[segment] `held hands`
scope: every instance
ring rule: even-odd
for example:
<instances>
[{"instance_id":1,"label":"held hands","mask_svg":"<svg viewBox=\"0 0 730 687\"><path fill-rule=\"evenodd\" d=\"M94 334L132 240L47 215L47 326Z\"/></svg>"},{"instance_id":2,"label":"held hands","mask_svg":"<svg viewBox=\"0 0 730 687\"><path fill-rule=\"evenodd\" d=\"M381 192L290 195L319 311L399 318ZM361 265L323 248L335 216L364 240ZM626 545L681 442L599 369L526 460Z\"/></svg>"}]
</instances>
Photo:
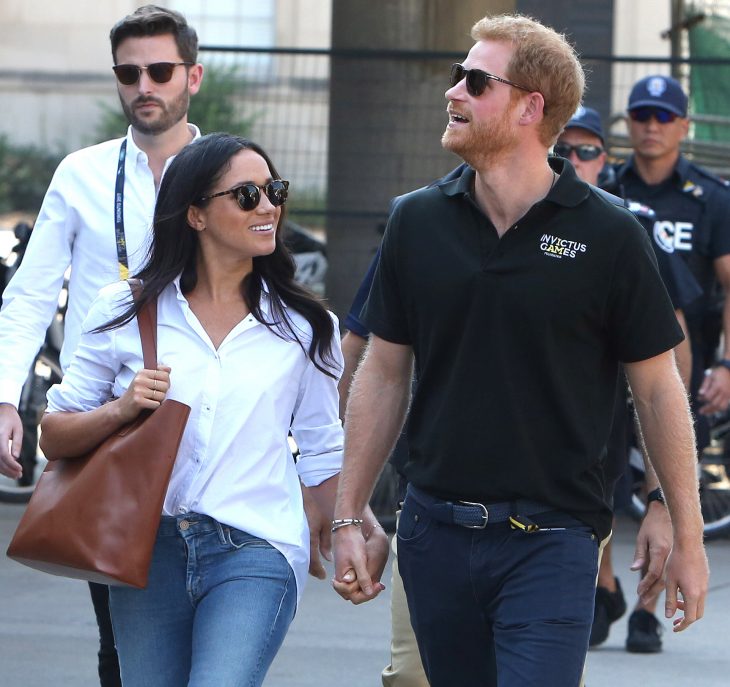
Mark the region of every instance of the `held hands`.
<instances>
[{"instance_id":1,"label":"held hands","mask_svg":"<svg viewBox=\"0 0 730 687\"><path fill-rule=\"evenodd\" d=\"M367 540L360 527L350 526L340 528L334 534L335 575L333 579L333 587L342 598L358 605L374 598L386 588L380 581L388 557L389 547L387 536L380 526L372 527L367 523L362 527L366 528Z\"/></svg>"},{"instance_id":2,"label":"held hands","mask_svg":"<svg viewBox=\"0 0 730 687\"><path fill-rule=\"evenodd\" d=\"M170 386L170 376L171 368L164 365L158 365L156 370L143 369L136 374L132 382L122 396L116 401L121 419L125 424L134 420L142 410L148 409L153 410L160 406Z\"/></svg>"},{"instance_id":3,"label":"held hands","mask_svg":"<svg viewBox=\"0 0 730 687\"><path fill-rule=\"evenodd\" d=\"M19 479L22 475L22 467L18 461L21 452L23 433L22 422L15 407L7 403L0 403L0 474L12 479Z\"/></svg>"}]
</instances>

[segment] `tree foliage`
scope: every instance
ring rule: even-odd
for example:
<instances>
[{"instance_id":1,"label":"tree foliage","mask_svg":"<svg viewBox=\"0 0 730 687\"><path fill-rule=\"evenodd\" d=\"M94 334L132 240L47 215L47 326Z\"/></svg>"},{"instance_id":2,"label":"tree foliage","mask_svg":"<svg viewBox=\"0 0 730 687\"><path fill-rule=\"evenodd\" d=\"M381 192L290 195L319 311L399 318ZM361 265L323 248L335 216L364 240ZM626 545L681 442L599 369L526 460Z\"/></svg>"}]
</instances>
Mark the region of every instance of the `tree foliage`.
<instances>
[{"instance_id":1,"label":"tree foliage","mask_svg":"<svg viewBox=\"0 0 730 687\"><path fill-rule=\"evenodd\" d=\"M0 214L18 210L36 214L40 208L43 197L55 170L64 155L62 152L52 152L34 145L13 145L5 135L0 135Z\"/></svg>"}]
</instances>

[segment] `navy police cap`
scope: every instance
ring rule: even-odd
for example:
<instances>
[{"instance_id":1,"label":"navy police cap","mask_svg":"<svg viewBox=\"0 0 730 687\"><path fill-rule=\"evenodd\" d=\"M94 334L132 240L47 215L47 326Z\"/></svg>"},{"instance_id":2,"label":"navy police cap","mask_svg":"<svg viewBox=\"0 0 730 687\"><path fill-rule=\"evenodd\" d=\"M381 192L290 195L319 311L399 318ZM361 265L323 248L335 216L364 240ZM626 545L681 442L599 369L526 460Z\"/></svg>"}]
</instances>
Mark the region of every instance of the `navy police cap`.
<instances>
[{"instance_id":1,"label":"navy police cap","mask_svg":"<svg viewBox=\"0 0 730 687\"><path fill-rule=\"evenodd\" d=\"M565 125L565 129L574 128L579 128L584 129L598 136L603 144L604 138L600 115L595 109L583 106L579 106L569 122Z\"/></svg>"},{"instance_id":2,"label":"navy police cap","mask_svg":"<svg viewBox=\"0 0 730 687\"><path fill-rule=\"evenodd\" d=\"M633 87L629 96L628 111L642 107L655 107L667 110L681 117L686 117L687 113L688 99L679 82L671 77L660 75L652 75L639 80Z\"/></svg>"}]
</instances>

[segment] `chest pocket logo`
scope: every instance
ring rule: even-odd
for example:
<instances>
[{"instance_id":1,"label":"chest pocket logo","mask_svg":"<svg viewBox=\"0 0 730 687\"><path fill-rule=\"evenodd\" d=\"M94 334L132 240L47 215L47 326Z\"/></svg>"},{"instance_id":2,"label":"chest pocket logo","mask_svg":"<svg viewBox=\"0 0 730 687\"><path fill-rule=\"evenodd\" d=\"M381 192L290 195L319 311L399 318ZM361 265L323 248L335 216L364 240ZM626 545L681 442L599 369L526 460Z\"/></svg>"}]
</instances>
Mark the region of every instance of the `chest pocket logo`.
<instances>
[{"instance_id":1,"label":"chest pocket logo","mask_svg":"<svg viewBox=\"0 0 730 687\"><path fill-rule=\"evenodd\" d=\"M694 226L692 222L673 222L666 220L658 220L654 222L653 233L655 241L664 252L671 253L678 251L691 251Z\"/></svg>"},{"instance_id":2,"label":"chest pocket logo","mask_svg":"<svg viewBox=\"0 0 730 687\"><path fill-rule=\"evenodd\" d=\"M578 254L586 252L587 247L586 244L564 239L550 234L544 234L541 238L540 249L547 256L560 259L565 258L575 259Z\"/></svg>"}]
</instances>

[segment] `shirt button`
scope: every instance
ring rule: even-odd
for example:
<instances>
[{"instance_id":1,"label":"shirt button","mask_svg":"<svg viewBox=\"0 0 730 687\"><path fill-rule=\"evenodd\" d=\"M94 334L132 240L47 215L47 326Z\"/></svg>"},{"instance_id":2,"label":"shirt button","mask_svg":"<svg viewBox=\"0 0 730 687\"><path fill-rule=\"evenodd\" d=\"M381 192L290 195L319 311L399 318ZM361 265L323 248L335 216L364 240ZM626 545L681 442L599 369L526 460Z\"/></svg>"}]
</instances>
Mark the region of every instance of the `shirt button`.
<instances>
[{"instance_id":1,"label":"shirt button","mask_svg":"<svg viewBox=\"0 0 730 687\"><path fill-rule=\"evenodd\" d=\"M180 530L185 531L189 528L190 524L188 520L182 520L179 525Z\"/></svg>"}]
</instances>

